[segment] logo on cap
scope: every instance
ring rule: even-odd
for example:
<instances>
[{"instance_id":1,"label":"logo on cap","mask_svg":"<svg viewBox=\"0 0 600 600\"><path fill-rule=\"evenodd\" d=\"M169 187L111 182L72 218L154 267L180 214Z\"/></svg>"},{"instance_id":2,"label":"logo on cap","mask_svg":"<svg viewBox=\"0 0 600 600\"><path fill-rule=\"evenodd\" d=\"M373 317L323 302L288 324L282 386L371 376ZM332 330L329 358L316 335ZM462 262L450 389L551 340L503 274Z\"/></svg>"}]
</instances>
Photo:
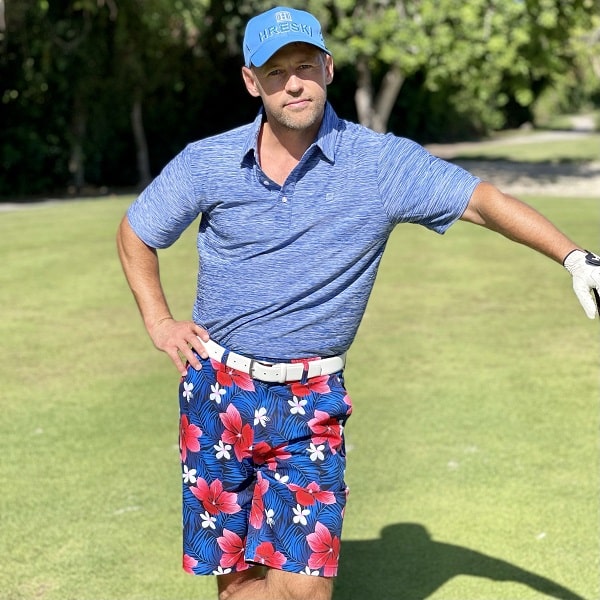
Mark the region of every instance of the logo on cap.
<instances>
[{"instance_id":1,"label":"logo on cap","mask_svg":"<svg viewBox=\"0 0 600 600\"><path fill-rule=\"evenodd\" d=\"M292 16L290 12L286 11L280 11L275 14L275 18L277 22L292 21Z\"/></svg>"}]
</instances>

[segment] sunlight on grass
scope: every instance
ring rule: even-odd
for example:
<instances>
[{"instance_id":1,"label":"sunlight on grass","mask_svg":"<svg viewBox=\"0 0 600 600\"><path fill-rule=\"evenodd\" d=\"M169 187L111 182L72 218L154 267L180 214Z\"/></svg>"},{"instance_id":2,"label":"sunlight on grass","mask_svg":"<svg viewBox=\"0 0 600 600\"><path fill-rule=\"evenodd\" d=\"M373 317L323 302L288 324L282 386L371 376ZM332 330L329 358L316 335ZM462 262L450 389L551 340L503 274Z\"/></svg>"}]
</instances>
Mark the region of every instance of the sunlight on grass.
<instances>
[{"instance_id":1,"label":"sunlight on grass","mask_svg":"<svg viewBox=\"0 0 600 600\"><path fill-rule=\"evenodd\" d=\"M574 139L554 139L550 137L544 141L522 141L511 143L509 138L503 139L501 143L489 142L470 149L459 149L454 157L455 160L466 159L509 160L519 162L561 162L600 161L600 134L586 134Z\"/></svg>"}]
</instances>

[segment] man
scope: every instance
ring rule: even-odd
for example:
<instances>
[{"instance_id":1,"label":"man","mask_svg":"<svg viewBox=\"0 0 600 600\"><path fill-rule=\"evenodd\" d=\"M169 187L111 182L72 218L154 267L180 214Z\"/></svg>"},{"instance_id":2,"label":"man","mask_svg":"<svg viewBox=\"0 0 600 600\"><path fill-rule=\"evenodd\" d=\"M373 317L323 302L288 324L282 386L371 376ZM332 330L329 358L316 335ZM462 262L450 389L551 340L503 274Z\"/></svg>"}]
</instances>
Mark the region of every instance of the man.
<instances>
[{"instance_id":1,"label":"man","mask_svg":"<svg viewBox=\"0 0 600 600\"><path fill-rule=\"evenodd\" d=\"M245 31L242 76L249 94L262 99L263 107L253 123L189 145L164 170L131 206L118 231L118 245L123 268L154 346L167 353L180 372L180 441L183 483L184 568L194 574L216 574L220 599L329 599L337 570L342 522L347 491L344 481L345 458L343 429L352 407L343 382L344 356L359 326L389 234L399 222L419 223L441 234L458 219L485 226L564 264L573 273L575 289L590 319L596 313L590 290L600 283L599 259L581 250L537 211L455 166L433 157L415 143L389 135L382 135L338 118L326 100L326 89L333 79L333 60L325 45L317 19L305 12L279 6L250 20ZM169 247L198 216L202 214L197 241L200 260L197 295L191 322L174 320L161 288L156 248Z\"/></svg>"}]
</instances>

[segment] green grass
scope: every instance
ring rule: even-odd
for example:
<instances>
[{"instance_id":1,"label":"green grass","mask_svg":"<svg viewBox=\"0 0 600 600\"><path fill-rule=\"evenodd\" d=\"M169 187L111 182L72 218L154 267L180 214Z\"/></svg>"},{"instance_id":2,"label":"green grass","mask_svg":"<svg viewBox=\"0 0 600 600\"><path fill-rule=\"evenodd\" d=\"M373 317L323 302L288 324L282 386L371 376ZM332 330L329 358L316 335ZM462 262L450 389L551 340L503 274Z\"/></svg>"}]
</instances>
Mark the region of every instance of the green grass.
<instances>
[{"instance_id":1,"label":"green grass","mask_svg":"<svg viewBox=\"0 0 600 600\"><path fill-rule=\"evenodd\" d=\"M598 323L587 320L572 293L568 274L559 266L486 230L459 223L443 238L415 226L400 226L391 238L374 293L349 358L347 381L356 410L348 425L350 499L345 526L341 572L334 600L525 600L551 597L600 599L599 579ZM0 456L0 600L202 600L215 597L213 578L194 578L180 571L180 514L176 387L178 375L166 357L152 348L119 268L114 245L114 233L128 197L40 206L0 214L0 307ZM165 287L176 316L188 318L195 281L194 231L189 230L177 245L161 254ZM532 198L531 202L583 245L598 248L598 203L590 200Z\"/></svg>"},{"instance_id":2,"label":"green grass","mask_svg":"<svg viewBox=\"0 0 600 600\"><path fill-rule=\"evenodd\" d=\"M578 138L555 139L538 139L532 134L530 143L521 137L521 141L511 143L511 137L504 137L483 145L479 144L474 145L472 149L459 149L454 159L508 160L518 162L551 162L555 163L564 162L575 162L596 161L600 160L600 134L583 134Z\"/></svg>"},{"instance_id":3,"label":"green grass","mask_svg":"<svg viewBox=\"0 0 600 600\"><path fill-rule=\"evenodd\" d=\"M551 114L538 114L535 119L539 127L550 130L569 130L573 128L574 120L579 119L584 115L590 118L597 131L600 124L600 110L593 110L591 107L583 113L569 114L562 114L550 111Z\"/></svg>"}]
</instances>

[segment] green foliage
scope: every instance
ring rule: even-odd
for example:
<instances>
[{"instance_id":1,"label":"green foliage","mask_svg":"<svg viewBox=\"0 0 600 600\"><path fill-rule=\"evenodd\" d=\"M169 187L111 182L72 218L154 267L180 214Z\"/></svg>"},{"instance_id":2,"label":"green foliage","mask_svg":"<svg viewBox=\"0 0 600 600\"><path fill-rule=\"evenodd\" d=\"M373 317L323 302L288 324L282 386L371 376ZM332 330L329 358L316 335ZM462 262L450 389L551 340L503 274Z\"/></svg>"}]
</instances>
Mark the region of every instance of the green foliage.
<instances>
[{"instance_id":1,"label":"green foliage","mask_svg":"<svg viewBox=\"0 0 600 600\"><path fill-rule=\"evenodd\" d=\"M6 32L0 32L0 159L4 176L0 180L0 198L53 192L68 186L136 186L140 177L136 157L140 141L132 132L133 107L142 107L142 132L150 151L150 165L153 175L187 142L237 125L253 117L259 104L248 98L239 77L243 29L248 17L273 5L269 0L175 0L63 0L59 2L6 2ZM311 10L322 20L338 72L330 94L342 116L355 119L366 113L376 126L425 141L464 137L519 124L544 114L597 106L600 100L599 30L600 0L523 0L517 1L453 0L290 0L290 5ZM359 92L371 103L362 112L355 103Z\"/></svg>"},{"instance_id":2,"label":"green foliage","mask_svg":"<svg viewBox=\"0 0 600 600\"><path fill-rule=\"evenodd\" d=\"M582 111L592 112L595 106L600 108L600 14L594 14L591 18L591 24L590 28L576 27L568 41L569 53L575 58L572 68L557 74L554 79L554 85L548 88L536 99L534 110L537 123L546 124L554 121L557 115Z\"/></svg>"},{"instance_id":3,"label":"green foliage","mask_svg":"<svg viewBox=\"0 0 600 600\"><path fill-rule=\"evenodd\" d=\"M461 118L470 118L472 128L481 132L502 128L507 123L515 125L531 118L531 106L540 94L555 83L585 53L580 44L578 53L569 42L577 32L590 31L598 1L582 0L567 3L556 0L545 0L541 2L489 2L485 0L440 0L388 1L372 0L361 2L334 2L334 18L331 23L332 46L338 64L356 64L363 58L368 59L373 78L381 85L384 73L393 67L398 67L406 80L422 71L423 85L433 94L441 94L452 111Z\"/></svg>"},{"instance_id":4,"label":"green foliage","mask_svg":"<svg viewBox=\"0 0 600 600\"><path fill-rule=\"evenodd\" d=\"M85 2L67 2L44 5L7 3L7 30L4 42L7 52L2 58L7 74L2 108L11 126L3 132L2 155L9 174L0 184L0 195L47 191L55 186L65 186L74 176L74 163L78 153L84 156L87 182L98 185L106 184L121 185L135 182L134 148L131 134L130 115L133 99L154 95L161 96L162 111L181 113L183 106L176 105L188 83L187 62L190 72L201 58L194 50L205 18L204 3L196 0L179 0L175 11L172 3L160 0L144 1L133 0L117 4L89 0ZM54 134L34 141L40 160L38 165L30 159L37 155L21 140L39 136L38 132ZM53 159L53 154L59 154L63 166L46 175L45 163ZM150 133L169 119L159 117L150 124ZM201 86L193 86L196 101L202 102ZM167 149L171 156L174 151L171 141ZM48 138L55 140L55 146L48 145Z\"/></svg>"}]
</instances>

